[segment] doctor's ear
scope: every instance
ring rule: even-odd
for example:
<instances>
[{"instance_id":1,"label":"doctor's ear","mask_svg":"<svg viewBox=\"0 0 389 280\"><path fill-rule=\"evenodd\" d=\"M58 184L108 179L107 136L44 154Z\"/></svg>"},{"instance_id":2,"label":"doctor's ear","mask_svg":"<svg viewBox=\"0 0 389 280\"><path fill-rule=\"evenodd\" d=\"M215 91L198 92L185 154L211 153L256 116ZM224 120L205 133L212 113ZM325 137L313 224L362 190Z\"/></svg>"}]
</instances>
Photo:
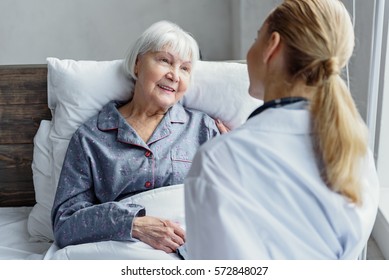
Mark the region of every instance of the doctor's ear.
<instances>
[{"instance_id":1,"label":"doctor's ear","mask_svg":"<svg viewBox=\"0 0 389 280\"><path fill-rule=\"evenodd\" d=\"M281 37L279 33L277 32L273 32L270 36L267 43L267 46L264 52L263 57L263 61L264 63L268 63L272 57L276 54L280 47L281 41Z\"/></svg>"}]
</instances>

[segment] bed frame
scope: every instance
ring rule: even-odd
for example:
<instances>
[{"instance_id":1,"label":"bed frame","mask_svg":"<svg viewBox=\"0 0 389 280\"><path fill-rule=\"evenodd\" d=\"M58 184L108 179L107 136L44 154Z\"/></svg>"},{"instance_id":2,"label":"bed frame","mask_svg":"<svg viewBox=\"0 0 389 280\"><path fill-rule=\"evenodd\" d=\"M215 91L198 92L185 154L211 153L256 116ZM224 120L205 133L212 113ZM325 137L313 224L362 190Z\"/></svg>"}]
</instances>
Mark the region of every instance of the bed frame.
<instances>
[{"instance_id":1,"label":"bed frame","mask_svg":"<svg viewBox=\"0 0 389 280\"><path fill-rule=\"evenodd\" d=\"M47 104L47 65L12 65L10 66L0 66L0 207L31 206L35 205L35 197L31 165L33 156L33 140L39 126L41 120L51 120L51 114Z\"/></svg>"}]
</instances>

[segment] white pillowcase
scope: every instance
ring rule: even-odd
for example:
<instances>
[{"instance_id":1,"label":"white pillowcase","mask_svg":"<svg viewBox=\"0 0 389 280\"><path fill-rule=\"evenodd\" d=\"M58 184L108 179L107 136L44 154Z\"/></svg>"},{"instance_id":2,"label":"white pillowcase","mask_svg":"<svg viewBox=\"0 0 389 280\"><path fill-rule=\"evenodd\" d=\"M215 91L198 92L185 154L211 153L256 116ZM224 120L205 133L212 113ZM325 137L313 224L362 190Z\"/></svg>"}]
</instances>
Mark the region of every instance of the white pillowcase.
<instances>
[{"instance_id":1,"label":"white pillowcase","mask_svg":"<svg viewBox=\"0 0 389 280\"><path fill-rule=\"evenodd\" d=\"M51 172L45 171L45 177L37 171L33 169L37 181L44 181L51 180L49 190L40 183L36 183L35 190L37 197L47 196L45 204L38 202L29 220L30 233L37 238L42 237L52 239L52 233L50 217L50 213L44 212L51 208L67 147L71 137L77 128L88 119L99 112L105 104L112 100L127 100L131 97L132 82L125 74L122 65L123 60L103 61L77 61L68 59L62 60L55 58L47 58L48 74L48 105L52 112L52 124L49 134L49 144L42 141L43 145L51 144L49 152L54 156L48 166L52 166ZM249 84L246 64L231 62L219 62L199 61L196 65L193 75L193 82L181 102L184 106L202 111L214 118L218 118L233 130L245 122L248 116L256 107L260 106L262 102L249 96L248 91ZM38 235L37 228L41 228Z\"/></svg>"},{"instance_id":2,"label":"white pillowcase","mask_svg":"<svg viewBox=\"0 0 389 280\"><path fill-rule=\"evenodd\" d=\"M48 106L52 110L53 114L54 125L53 129L58 136L69 138L80 125L93 116L106 104L112 100L128 100L130 97L129 89L133 87L131 80L127 78L122 68L122 60L106 61L86 61L62 60L55 58L48 58L48 78L47 82L48 92Z\"/></svg>"},{"instance_id":3,"label":"white pillowcase","mask_svg":"<svg viewBox=\"0 0 389 280\"><path fill-rule=\"evenodd\" d=\"M252 98L248 93L249 81L246 64L234 62L224 62L198 61L195 67L193 75L193 82L191 86L185 94L182 100L182 104L186 107L196 109L204 112L216 119L219 119L230 128L233 129L243 124L247 119L251 112L264 103L257 99Z\"/></svg>"},{"instance_id":4,"label":"white pillowcase","mask_svg":"<svg viewBox=\"0 0 389 280\"><path fill-rule=\"evenodd\" d=\"M53 188L51 176L52 170L52 150L51 143L49 139L49 134L52 128L51 121L42 120L34 139L33 158L32 165L33 179L36 203L29 215L27 226L32 241L46 241L53 240L53 235L50 216L54 198L55 188Z\"/></svg>"}]
</instances>

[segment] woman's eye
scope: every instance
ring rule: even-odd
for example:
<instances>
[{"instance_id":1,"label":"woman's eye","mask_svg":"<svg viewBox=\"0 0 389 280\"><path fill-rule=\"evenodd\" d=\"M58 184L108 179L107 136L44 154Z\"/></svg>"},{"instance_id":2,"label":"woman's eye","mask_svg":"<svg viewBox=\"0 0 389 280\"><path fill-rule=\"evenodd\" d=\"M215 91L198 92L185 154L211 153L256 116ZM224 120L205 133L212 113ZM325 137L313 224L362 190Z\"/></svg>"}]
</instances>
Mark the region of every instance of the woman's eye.
<instances>
[{"instance_id":1,"label":"woman's eye","mask_svg":"<svg viewBox=\"0 0 389 280\"><path fill-rule=\"evenodd\" d=\"M169 60L166 58L161 58L160 61L165 63L169 63Z\"/></svg>"}]
</instances>

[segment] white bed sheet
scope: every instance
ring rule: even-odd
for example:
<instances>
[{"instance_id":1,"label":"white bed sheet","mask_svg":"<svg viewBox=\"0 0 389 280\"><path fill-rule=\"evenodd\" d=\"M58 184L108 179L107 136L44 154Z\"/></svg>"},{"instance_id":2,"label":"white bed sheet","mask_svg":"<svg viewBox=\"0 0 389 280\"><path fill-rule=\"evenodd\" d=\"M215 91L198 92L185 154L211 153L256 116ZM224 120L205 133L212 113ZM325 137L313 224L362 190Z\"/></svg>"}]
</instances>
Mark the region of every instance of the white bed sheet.
<instances>
[{"instance_id":1,"label":"white bed sheet","mask_svg":"<svg viewBox=\"0 0 389 280\"><path fill-rule=\"evenodd\" d=\"M29 215L33 207L0 207L0 260L34 260L44 259L46 253L52 244L47 242L35 242L30 240L30 235L27 229L27 223Z\"/></svg>"}]
</instances>

